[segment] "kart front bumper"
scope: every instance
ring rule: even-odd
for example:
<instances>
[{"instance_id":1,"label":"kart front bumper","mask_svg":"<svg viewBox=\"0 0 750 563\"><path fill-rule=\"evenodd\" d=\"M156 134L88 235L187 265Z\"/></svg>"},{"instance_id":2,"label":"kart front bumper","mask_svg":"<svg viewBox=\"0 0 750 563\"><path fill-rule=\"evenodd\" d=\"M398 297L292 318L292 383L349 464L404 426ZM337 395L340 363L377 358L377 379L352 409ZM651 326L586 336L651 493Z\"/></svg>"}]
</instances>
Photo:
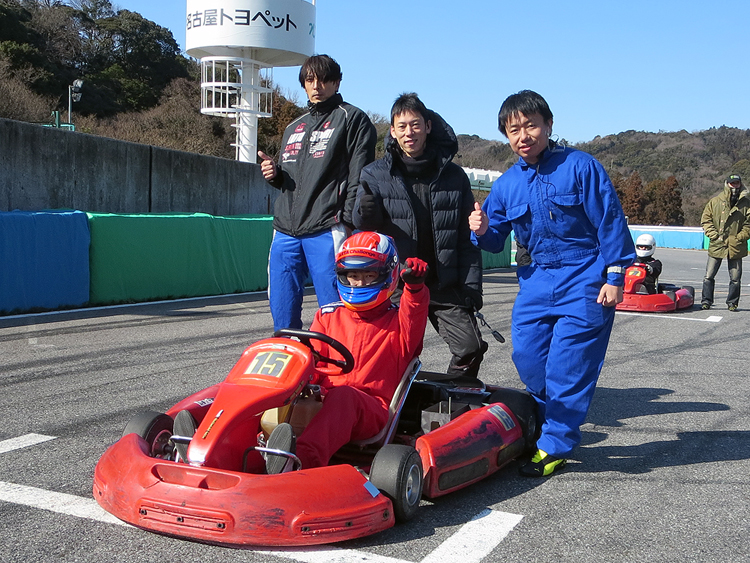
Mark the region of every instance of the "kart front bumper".
<instances>
[{"instance_id":1,"label":"kart front bumper","mask_svg":"<svg viewBox=\"0 0 750 563\"><path fill-rule=\"evenodd\" d=\"M687 289L680 289L674 292L674 299L664 293L648 294L624 294L624 300L616 306L616 310L647 312L669 312L687 308L693 306L694 298Z\"/></svg>"},{"instance_id":2,"label":"kart front bumper","mask_svg":"<svg viewBox=\"0 0 750 563\"><path fill-rule=\"evenodd\" d=\"M204 542L235 546L299 546L337 542L370 535L394 526L394 519L391 501L377 490L360 472L350 465L339 465L274 475L264 475L193 466L149 457L147 443L134 433L125 436L107 450L95 468L93 495L103 508L125 522L150 531Z\"/></svg>"}]
</instances>

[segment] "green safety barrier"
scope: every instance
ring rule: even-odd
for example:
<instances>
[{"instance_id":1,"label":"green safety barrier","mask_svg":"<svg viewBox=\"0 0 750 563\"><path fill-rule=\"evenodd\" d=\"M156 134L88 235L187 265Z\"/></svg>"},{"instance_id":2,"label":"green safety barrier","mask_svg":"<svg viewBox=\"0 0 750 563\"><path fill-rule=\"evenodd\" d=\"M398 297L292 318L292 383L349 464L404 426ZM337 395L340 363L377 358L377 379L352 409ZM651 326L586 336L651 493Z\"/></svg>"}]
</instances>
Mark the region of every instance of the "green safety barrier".
<instances>
[{"instance_id":1,"label":"green safety barrier","mask_svg":"<svg viewBox=\"0 0 750 563\"><path fill-rule=\"evenodd\" d=\"M505 247L501 253L492 253L482 250L482 261L483 269L502 268L506 268L511 266L511 247L512 235L506 239Z\"/></svg>"},{"instance_id":2,"label":"green safety barrier","mask_svg":"<svg viewBox=\"0 0 750 563\"><path fill-rule=\"evenodd\" d=\"M267 285L267 262L273 231L271 216L257 215L222 217L199 213L191 214L156 214L140 215L88 213L91 236L90 261L90 304L131 302L225 294L265 289Z\"/></svg>"}]
</instances>

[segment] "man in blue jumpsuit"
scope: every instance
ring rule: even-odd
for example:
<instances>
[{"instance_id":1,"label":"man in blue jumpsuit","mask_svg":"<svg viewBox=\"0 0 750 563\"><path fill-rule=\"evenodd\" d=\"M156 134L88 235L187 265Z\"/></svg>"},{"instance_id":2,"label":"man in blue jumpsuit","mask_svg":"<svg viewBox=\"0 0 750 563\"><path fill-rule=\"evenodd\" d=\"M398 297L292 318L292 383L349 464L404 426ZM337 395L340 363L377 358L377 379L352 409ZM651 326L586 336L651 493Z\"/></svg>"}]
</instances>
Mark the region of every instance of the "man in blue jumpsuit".
<instances>
[{"instance_id":1,"label":"man in blue jumpsuit","mask_svg":"<svg viewBox=\"0 0 750 563\"><path fill-rule=\"evenodd\" d=\"M532 263L518 269L520 289L514 305L512 321L513 359L521 379L538 403L541 427L536 453L519 471L526 476L548 476L565 465L565 458L581 441L580 427L585 420L603 363L614 319L615 305L622 301L625 268L635 260L636 253L616 192L602 166L590 155L557 144L550 140L553 118L547 102L537 93L526 90L506 98L499 113L499 127L520 159L494 183L490 194L481 209L477 203L469 219L473 239L479 248L500 253L511 230L531 255Z\"/></svg>"}]
</instances>

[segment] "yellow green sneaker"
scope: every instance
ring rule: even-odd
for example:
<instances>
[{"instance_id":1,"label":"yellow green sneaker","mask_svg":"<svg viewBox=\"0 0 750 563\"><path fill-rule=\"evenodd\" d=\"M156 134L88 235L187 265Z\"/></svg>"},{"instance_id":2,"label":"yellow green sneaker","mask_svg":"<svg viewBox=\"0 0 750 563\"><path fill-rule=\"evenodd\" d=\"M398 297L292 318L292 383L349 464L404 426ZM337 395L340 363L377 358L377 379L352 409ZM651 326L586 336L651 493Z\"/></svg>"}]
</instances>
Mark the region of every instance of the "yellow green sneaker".
<instances>
[{"instance_id":1,"label":"yellow green sneaker","mask_svg":"<svg viewBox=\"0 0 750 563\"><path fill-rule=\"evenodd\" d=\"M551 456L542 450L538 449L530 460L519 468L519 473L524 476L531 477L545 477L562 468L566 465L566 460Z\"/></svg>"}]
</instances>

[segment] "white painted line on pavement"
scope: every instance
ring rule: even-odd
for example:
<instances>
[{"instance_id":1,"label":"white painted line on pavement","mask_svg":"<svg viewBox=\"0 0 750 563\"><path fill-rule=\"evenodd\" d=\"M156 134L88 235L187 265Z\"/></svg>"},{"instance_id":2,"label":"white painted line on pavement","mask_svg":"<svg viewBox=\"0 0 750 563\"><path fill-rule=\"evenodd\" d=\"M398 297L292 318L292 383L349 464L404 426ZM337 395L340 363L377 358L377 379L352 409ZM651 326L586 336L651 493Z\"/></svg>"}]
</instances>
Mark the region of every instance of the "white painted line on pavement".
<instances>
[{"instance_id":1,"label":"white painted line on pavement","mask_svg":"<svg viewBox=\"0 0 750 563\"><path fill-rule=\"evenodd\" d=\"M74 495L55 492L28 486L4 482L0 482L0 501L23 505L68 515L114 524L127 525L101 508L93 498L85 498ZM56 439L57 437L32 433L17 437L0 441L0 453L5 453Z\"/></svg>"},{"instance_id":2,"label":"white painted line on pavement","mask_svg":"<svg viewBox=\"0 0 750 563\"><path fill-rule=\"evenodd\" d=\"M706 322L717 323L723 320L723 316L711 316L704 318L685 317L685 316L670 314L642 313L623 311L617 311L616 315L639 316L658 318L667 318L675 320Z\"/></svg>"},{"instance_id":3,"label":"white painted line on pavement","mask_svg":"<svg viewBox=\"0 0 750 563\"><path fill-rule=\"evenodd\" d=\"M64 493L60 493L33 487L4 482L0 482L0 501L23 505L67 515L113 524L128 526L128 525L107 512L98 505L95 500Z\"/></svg>"},{"instance_id":4,"label":"white painted line on pavement","mask_svg":"<svg viewBox=\"0 0 750 563\"><path fill-rule=\"evenodd\" d=\"M479 563L500 543L524 516L486 509L462 527L425 558L420 563L435 563L449 561L460 561L464 563ZM93 499L0 481L0 501L23 505L76 517L124 526L131 526L103 510ZM306 549L258 551L270 555L305 563L412 563L408 561L356 550L325 547L311 547Z\"/></svg>"},{"instance_id":5,"label":"white painted line on pavement","mask_svg":"<svg viewBox=\"0 0 750 563\"><path fill-rule=\"evenodd\" d=\"M356 550L326 547L316 547L314 546L309 548L267 551L265 550L256 550L257 553L261 553L277 557L289 559L303 563L413 563L408 561Z\"/></svg>"},{"instance_id":6,"label":"white painted line on pavement","mask_svg":"<svg viewBox=\"0 0 750 563\"><path fill-rule=\"evenodd\" d=\"M435 563L449 561L460 561L464 563L479 563L505 538L524 516L486 509L463 526L426 557L420 563ZM0 501L23 505L76 517L124 526L131 526L103 510L93 499L0 481ZM301 549L258 551L270 555L305 563L412 563L408 561L356 550L325 547L312 547Z\"/></svg>"},{"instance_id":7,"label":"white painted line on pavement","mask_svg":"<svg viewBox=\"0 0 750 563\"><path fill-rule=\"evenodd\" d=\"M253 295L259 295L268 294L265 290L247 292L207 296L163 300L146 302L128 303L107 306L85 307L74 309L67 309L43 312L39 313L28 313L13 315L3 316L0 320L12 319L14 320L18 319L42 317L57 316L63 315L67 313L74 313L104 311L146 306L147 305L159 305L164 304L194 302L216 300L227 297L239 297Z\"/></svg>"},{"instance_id":8,"label":"white painted line on pavement","mask_svg":"<svg viewBox=\"0 0 750 563\"><path fill-rule=\"evenodd\" d=\"M486 509L464 525L421 561L420 563L442 563L456 561L463 563L479 563L504 539L521 520L524 516ZM267 554L306 563L411 563L403 560L360 551L345 549L312 547L306 549L262 551Z\"/></svg>"},{"instance_id":9,"label":"white painted line on pavement","mask_svg":"<svg viewBox=\"0 0 750 563\"><path fill-rule=\"evenodd\" d=\"M463 526L423 559L421 563L441 563L445 561L460 561L464 563L479 563L504 539L521 520L524 516L486 509ZM0 501L27 506L62 514L122 526L131 526L102 509L93 498L88 498L0 481ZM408 561L361 551L331 547L314 547L285 550L256 550L269 555L306 563L413 563ZM0 454L55 439L56 437L30 433L16 438L0 441Z\"/></svg>"},{"instance_id":10,"label":"white painted line on pavement","mask_svg":"<svg viewBox=\"0 0 750 563\"><path fill-rule=\"evenodd\" d=\"M441 563L449 561L459 561L463 563L480 563L512 530L521 520L524 516L488 509L476 516L426 557L420 563Z\"/></svg>"},{"instance_id":11,"label":"white painted line on pavement","mask_svg":"<svg viewBox=\"0 0 750 563\"><path fill-rule=\"evenodd\" d=\"M45 442L50 440L54 440L56 437L32 433L17 437L0 441L0 454L12 451Z\"/></svg>"}]
</instances>

